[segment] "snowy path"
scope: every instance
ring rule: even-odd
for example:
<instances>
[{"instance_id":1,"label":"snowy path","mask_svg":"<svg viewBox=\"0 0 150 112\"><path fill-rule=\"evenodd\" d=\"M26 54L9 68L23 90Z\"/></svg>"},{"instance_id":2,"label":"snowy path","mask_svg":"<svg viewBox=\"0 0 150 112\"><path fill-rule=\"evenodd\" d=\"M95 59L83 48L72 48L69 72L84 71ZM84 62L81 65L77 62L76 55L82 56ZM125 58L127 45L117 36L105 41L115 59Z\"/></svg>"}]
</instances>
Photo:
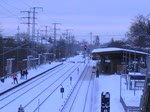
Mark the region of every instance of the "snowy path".
<instances>
[{"instance_id":1,"label":"snowy path","mask_svg":"<svg viewBox=\"0 0 150 112\"><path fill-rule=\"evenodd\" d=\"M110 94L110 112L124 112L124 110L121 103L120 102L120 76L118 75L100 75L100 77L99 78L95 78L95 88L94 88L96 93L99 93L99 95L95 94L94 100L96 101L94 102L100 102L101 104L101 93L104 92L109 92ZM101 105L97 103L97 104L94 108L95 111L92 112L99 112L100 106Z\"/></svg>"}]
</instances>

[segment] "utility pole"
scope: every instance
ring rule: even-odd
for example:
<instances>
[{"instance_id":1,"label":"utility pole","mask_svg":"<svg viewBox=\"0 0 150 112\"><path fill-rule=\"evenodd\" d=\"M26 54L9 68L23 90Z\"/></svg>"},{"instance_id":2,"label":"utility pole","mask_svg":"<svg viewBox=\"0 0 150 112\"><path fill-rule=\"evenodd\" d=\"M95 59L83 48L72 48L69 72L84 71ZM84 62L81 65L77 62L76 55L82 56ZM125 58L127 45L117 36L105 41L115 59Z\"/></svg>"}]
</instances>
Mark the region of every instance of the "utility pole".
<instances>
[{"instance_id":1,"label":"utility pole","mask_svg":"<svg viewBox=\"0 0 150 112\"><path fill-rule=\"evenodd\" d=\"M47 36L48 26L45 26L45 35L47 39Z\"/></svg>"},{"instance_id":2,"label":"utility pole","mask_svg":"<svg viewBox=\"0 0 150 112\"><path fill-rule=\"evenodd\" d=\"M20 17L23 18L27 18L28 20L28 22L26 23L21 23L23 24L27 24L28 26L27 30L29 38L30 36L30 23L31 25L30 21L31 17L30 18L31 11L21 11L21 13L27 13L29 15L26 17Z\"/></svg>"},{"instance_id":3,"label":"utility pole","mask_svg":"<svg viewBox=\"0 0 150 112\"><path fill-rule=\"evenodd\" d=\"M20 33L20 27L18 25L17 30L18 34L17 35L17 39L16 39L18 43L19 39Z\"/></svg>"},{"instance_id":4,"label":"utility pole","mask_svg":"<svg viewBox=\"0 0 150 112\"><path fill-rule=\"evenodd\" d=\"M32 25L32 39L33 43L35 43L36 39L35 38L35 26L36 22L34 21L38 18L36 18L36 12L37 14L36 9L42 9L43 11L43 8L41 7L32 7L33 18L32 16L33 21L31 22L33 22ZM32 48L33 46L33 50L35 50L34 57L36 54L36 45L37 44L33 44Z\"/></svg>"},{"instance_id":5,"label":"utility pole","mask_svg":"<svg viewBox=\"0 0 150 112\"><path fill-rule=\"evenodd\" d=\"M93 33L91 31L90 33L90 43L92 46L92 37Z\"/></svg>"},{"instance_id":6,"label":"utility pole","mask_svg":"<svg viewBox=\"0 0 150 112\"><path fill-rule=\"evenodd\" d=\"M37 42L39 42L39 29L37 29Z\"/></svg>"},{"instance_id":7,"label":"utility pole","mask_svg":"<svg viewBox=\"0 0 150 112\"><path fill-rule=\"evenodd\" d=\"M48 34L48 27L50 26L42 26L46 28L44 30L40 30L45 32L45 37L47 40Z\"/></svg>"},{"instance_id":8,"label":"utility pole","mask_svg":"<svg viewBox=\"0 0 150 112\"><path fill-rule=\"evenodd\" d=\"M71 29L66 29L66 38L68 42L68 53L66 53L70 55L68 56L71 56L71 37L69 31L73 30Z\"/></svg>"},{"instance_id":9,"label":"utility pole","mask_svg":"<svg viewBox=\"0 0 150 112\"><path fill-rule=\"evenodd\" d=\"M46 25L42 27L44 27L44 30L40 30L44 32L45 32L44 37L45 40L48 41L48 27L51 27ZM43 40L43 36L41 39L41 43L43 43L42 40ZM46 51L47 53L48 51L48 46Z\"/></svg>"},{"instance_id":10,"label":"utility pole","mask_svg":"<svg viewBox=\"0 0 150 112\"><path fill-rule=\"evenodd\" d=\"M43 11L43 8L41 7L32 7L33 11L32 10L33 15L32 20L33 18L32 25L32 39L34 42L35 38L35 26L36 22L34 21L38 18L35 17L36 15L35 16L36 12L37 14L36 9L42 9Z\"/></svg>"},{"instance_id":11,"label":"utility pole","mask_svg":"<svg viewBox=\"0 0 150 112\"><path fill-rule=\"evenodd\" d=\"M56 38L57 32L56 34L57 29L58 28L56 28L58 24L61 24L59 23L53 23L54 27L54 53L55 57L54 60L56 57Z\"/></svg>"}]
</instances>

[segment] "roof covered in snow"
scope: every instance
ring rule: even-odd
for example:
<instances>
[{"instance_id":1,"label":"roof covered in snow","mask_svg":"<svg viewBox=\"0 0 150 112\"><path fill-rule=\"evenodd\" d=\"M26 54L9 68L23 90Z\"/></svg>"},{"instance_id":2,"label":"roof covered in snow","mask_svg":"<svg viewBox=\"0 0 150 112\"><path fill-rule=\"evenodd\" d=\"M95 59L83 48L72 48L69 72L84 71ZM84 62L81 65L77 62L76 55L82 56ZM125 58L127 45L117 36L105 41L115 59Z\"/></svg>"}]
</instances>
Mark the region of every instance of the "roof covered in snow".
<instances>
[{"instance_id":1,"label":"roof covered in snow","mask_svg":"<svg viewBox=\"0 0 150 112\"><path fill-rule=\"evenodd\" d=\"M92 50L92 53L99 53L110 52L114 52L121 51L119 52L124 51L125 51L129 52L142 54L147 55L147 53L139 51L127 49L120 48L112 47L108 47L106 48L100 48Z\"/></svg>"}]
</instances>

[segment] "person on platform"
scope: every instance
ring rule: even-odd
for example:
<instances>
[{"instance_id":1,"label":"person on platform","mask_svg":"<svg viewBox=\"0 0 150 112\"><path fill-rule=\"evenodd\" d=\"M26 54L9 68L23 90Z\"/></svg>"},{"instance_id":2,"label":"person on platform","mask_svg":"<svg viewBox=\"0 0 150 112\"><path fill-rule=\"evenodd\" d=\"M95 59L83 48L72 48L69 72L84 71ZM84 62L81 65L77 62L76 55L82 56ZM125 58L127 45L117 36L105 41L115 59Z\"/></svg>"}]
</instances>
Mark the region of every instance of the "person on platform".
<instances>
[{"instance_id":1,"label":"person on platform","mask_svg":"<svg viewBox=\"0 0 150 112\"><path fill-rule=\"evenodd\" d=\"M17 85L18 84L17 75L15 72L12 76L14 81L14 85L16 81Z\"/></svg>"},{"instance_id":2,"label":"person on platform","mask_svg":"<svg viewBox=\"0 0 150 112\"><path fill-rule=\"evenodd\" d=\"M99 75L99 70L96 70L96 76L98 79Z\"/></svg>"},{"instance_id":3,"label":"person on platform","mask_svg":"<svg viewBox=\"0 0 150 112\"><path fill-rule=\"evenodd\" d=\"M22 79L24 78L24 74L23 70L20 70L21 77L19 78Z\"/></svg>"},{"instance_id":4,"label":"person on platform","mask_svg":"<svg viewBox=\"0 0 150 112\"><path fill-rule=\"evenodd\" d=\"M27 80L27 77L28 73L27 69L23 71L23 72L26 77Z\"/></svg>"}]
</instances>

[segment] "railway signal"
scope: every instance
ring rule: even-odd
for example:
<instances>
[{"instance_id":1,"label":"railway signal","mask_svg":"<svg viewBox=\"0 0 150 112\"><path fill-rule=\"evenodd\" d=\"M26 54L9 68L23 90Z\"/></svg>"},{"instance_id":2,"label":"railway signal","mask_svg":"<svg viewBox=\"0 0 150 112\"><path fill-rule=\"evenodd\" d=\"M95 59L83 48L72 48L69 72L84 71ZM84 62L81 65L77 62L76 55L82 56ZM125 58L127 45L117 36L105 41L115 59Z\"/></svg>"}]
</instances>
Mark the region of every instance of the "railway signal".
<instances>
[{"instance_id":1,"label":"railway signal","mask_svg":"<svg viewBox=\"0 0 150 112\"><path fill-rule=\"evenodd\" d=\"M64 90L63 86L60 88L60 92L62 93L62 99L63 97Z\"/></svg>"},{"instance_id":2,"label":"railway signal","mask_svg":"<svg viewBox=\"0 0 150 112\"><path fill-rule=\"evenodd\" d=\"M70 85L72 85L72 77L70 77Z\"/></svg>"},{"instance_id":3,"label":"railway signal","mask_svg":"<svg viewBox=\"0 0 150 112\"><path fill-rule=\"evenodd\" d=\"M21 104L19 108L18 107L18 112L25 112L23 106Z\"/></svg>"},{"instance_id":4,"label":"railway signal","mask_svg":"<svg viewBox=\"0 0 150 112\"><path fill-rule=\"evenodd\" d=\"M101 112L110 112L110 93L108 92L105 93L105 95L103 91L101 94Z\"/></svg>"}]
</instances>

